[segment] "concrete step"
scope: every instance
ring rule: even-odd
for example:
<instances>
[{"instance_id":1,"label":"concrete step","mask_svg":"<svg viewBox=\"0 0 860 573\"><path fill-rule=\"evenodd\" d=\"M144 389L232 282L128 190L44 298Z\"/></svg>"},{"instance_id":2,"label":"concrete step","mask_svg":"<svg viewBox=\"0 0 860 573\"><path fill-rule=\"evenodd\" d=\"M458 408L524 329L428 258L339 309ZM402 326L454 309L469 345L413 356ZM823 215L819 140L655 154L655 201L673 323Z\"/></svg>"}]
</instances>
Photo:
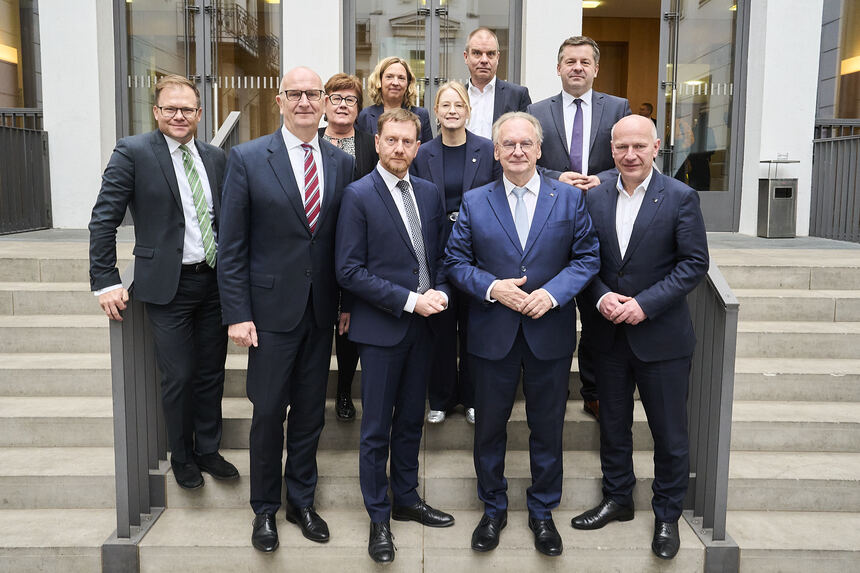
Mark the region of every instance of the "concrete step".
<instances>
[{"instance_id":1,"label":"concrete step","mask_svg":"<svg viewBox=\"0 0 860 573\"><path fill-rule=\"evenodd\" d=\"M807 290L785 289L733 289L734 294L740 301L739 319L743 321L747 320L760 321L824 321L829 322L860 321L860 290Z\"/></svg>"},{"instance_id":2,"label":"concrete step","mask_svg":"<svg viewBox=\"0 0 860 573\"><path fill-rule=\"evenodd\" d=\"M767 358L741 358L736 359L734 398L739 401L770 400L793 401L815 401L860 402L860 360L854 359Z\"/></svg>"},{"instance_id":3,"label":"concrete step","mask_svg":"<svg viewBox=\"0 0 860 573\"><path fill-rule=\"evenodd\" d=\"M776 288L799 289L843 289L856 290L860 289L860 252L855 249L793 249L712 249L711 254L732 289L769 289Z\"/></svg>"},{"instance_id":4,"label":"concrete step","mask_svg":"<svg viewBox=\"0 0 860 573\"><path fill-rule=\"evenodd\" d=\"M739 321L737 343L737 357L772 358L815 358L860 359L860 322L780 321Z\"/></svg>"},{"instance_id":5,"label":"concrete step","mask_svg":"<svg viewBox=\"0 0 860 573\"><path fill-rule=\"evenodd\" d=\"M781 451L860 452L860 403L804 402L774 402L757 401L734 403L732 446L734 450ZM113 441L111 397L0 397L0 446L58 447L63 446L111 446ZM473 427L460 415L454 414L442 424L425 426L423 444L426 451L468 450L472 448ZM247 449L252 406L245 398L224 398L222 405L224 424L222 446L227 449ZM597 450L599 446L599 430L596 422L582 411L578 401L571 401L565 414L564 447L571 450ZM361 406L356 403L356 421L340 422L334 417L334 400L328 400L326 406L326 425L320 438L320 449L355 451L359 441ZM527 450L529 436L523 401L517 401L514 406L508 426L508 449ZM634 407L633 437L635 450L650 450L653 445L642 405L637 402Z\"/></svg>"},{"instance_id":6,"label":"concrete step","mask_svg":"<svg viewBox=\"0 0 860 573\"><path fill-rule=\"evenodd\" d=\"M860 454L733 452L730 465L729 508L742 510L860 511ZM476 494L477 483L471 450L426 451L421 458L418 478L427 497L435 505L480 511L482 506ZM169 508L247 508L249 498L249 460L247 450L222 450L223 455L238 467L242 478L233 482L220 482L205 475L206 487L190 491L181 489L170 476L167 481L167 502ZM319 451L317 458L320 477L314 504L320 511L341 508L362 507L363 502L358 481L358 456L356 450L340 451ZM596 504L601 496L601 470L598 451L565 451L562 508L585 507ZM505 464L510 509L525 510L525 491L531 484L528 452L519 450L507 452ZM634 455L637 484L634 490L634 502L637 508L648 509L651 503L653 474L653 453L638 450Z\"/></svg>"},{"instance_id":7,"label":"concrete step","mask_svg":"<svg viewBox=\"0 0 860 573\"><path fill-rule=\"evenodd\" d=\"M674 560L662 563L649 551L654 522L650 511L639 512L632 522L614 523L599 531L576 531L569 526L569 521L581 508L556 511L554 519L564 542L564 553L558 558L546 558L535 551L525 512L511 510L497 550L484 554L475 553L470 547L471 532L480 519L481 512L441 507L452 512L456 520L454 527L439 529L426 528L414 523L391 522L397 550L395 561L385 570L414 572L427 571L564 571L606 572L608 562L618 571L665 572L702 571L704 556L703 546L685 521L680 521L681 549ZM331 541L323 546L304 539L296 526L286 522L281 512L278 516L280 548L272 554L265 555L254 550L250 544L252 514L249 509L169 509L157 521L140 545L141 573L186 571L189 561L201 570L252 572L264 570L291 570L299 564L303 571L379 571L367 554L369 519L363 510L330 510L322 513L331 531Z\"/></svg>"},{"instance_id":8,"label":"concrete step","mask_svg":"<svg viewBox=\"0 0 860 573\"><path fill-rule=\"evenodd\" d=\"M860 513L810 512L793 512L771 511L767 512L729 511L727 517L727 531L739 546L741 555L740 564L740 573L844 573L860 571Z\"/></svg>"},{"instance_id":9,"label":"concrete step","mask_svg":"<svg viewBox=\"0 0 860 573\"><path fill-rule=\"evenodd\" d=\"M0 396L38 397L79 396L111 396L111 386L110 354L106 353L9 353L0 355Z\"/></svg>"},{"instance_id":10,"label":"concrete step","mask_svg":"<svg viewBox=\"0 0 860 573\"><path fill-rule=\"evenodd\" d=\"M0 317L0 353L21 352L29 353L38 352L67 353L109 353L108 319L104 316L92 315L14 315Z\"/></svg>"},{"instance_id":11,"label":"concrete step","mask_svg":"<svg viewBox=\"0 0 860 573\"><path fill-rule=\"evenodd\" d=\"M89 285L88 241L70 242L5 240L0 242L0 282L29 281L58 282L81 282ZM118 269L124 269L130 261L133 242L117 242Z\"/></svg>"},{"instance_id":12,"label":"concrete step","mask_svg":"<svg viewBox=\"0 0 860 573\"><path fill-rule=\"evenodd\" d=\"M101 546L116 528L116 515L114 509L30 509L24 510L6 509L0 511L0 571L20 573L51 572L67 572L80 573L101 571Z\"/></svg>"},{"instance_id":13,"label":"concrete step","mask_svg":"<svg viewBox=\"0 0 860 573\"><path fill-rule=\"evenodd\" d=\"M96 298L90 290L88 283L82 282L69 283L65 282L0 282L0 314L7 315L68 314L103 315Z\"/></svg>"}]
</instances>

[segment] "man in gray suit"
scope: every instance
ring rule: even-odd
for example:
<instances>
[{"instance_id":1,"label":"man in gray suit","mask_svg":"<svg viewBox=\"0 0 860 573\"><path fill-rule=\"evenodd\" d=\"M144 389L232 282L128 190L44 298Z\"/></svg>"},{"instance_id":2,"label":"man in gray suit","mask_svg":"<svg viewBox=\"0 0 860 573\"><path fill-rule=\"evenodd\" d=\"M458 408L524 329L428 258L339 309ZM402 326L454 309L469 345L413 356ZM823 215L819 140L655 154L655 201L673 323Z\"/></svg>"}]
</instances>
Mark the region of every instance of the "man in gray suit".
<instances>
[{"instance_id":1,"label":"man in gray suit","mask_svg":"<svg viewBox=\"0 0 860 573\"><path fill-rule=\"evenodd\" d=\"M222 429L221 404L227 343L226 328L221 325L221 309L215 271L221 188L225 165L225 152L193 137L202 114L197 86L183 76L166 75L156 83L153 113L159 129L119 140L104 172L102 185L90 221L90 284L108 318L119 321L129 297L116 267L116 232L129 206L134 221L135 297L146 304L161 376L162 399L174 477L181 487L191 489L204 485L201 469L217 479L238 479L238 470L218 453Z\"/></svg>"},{"instance_id":2,"label":"man in gray suit","mask_svg":"<svg viewBox=\"0 0 860 573\"><path fill-rule=\"evenodd\" d=\"M632 113L627 99L594 91L592 87L599 70L599 47L594 40L586 36L574 36L564 40L559 49L557 59L557 71L562 83L562 92L529 106L527 111L539 119L544 132L542 155L537 164L545 169L545 174L586 191L613 177L618 177L611 151L611 128L621 118ZM578 351L578 358L585 412L599 419L599 407L590 350L588 345L586 313L581 312L582 336Z\"/></svg>"}]
</instances>

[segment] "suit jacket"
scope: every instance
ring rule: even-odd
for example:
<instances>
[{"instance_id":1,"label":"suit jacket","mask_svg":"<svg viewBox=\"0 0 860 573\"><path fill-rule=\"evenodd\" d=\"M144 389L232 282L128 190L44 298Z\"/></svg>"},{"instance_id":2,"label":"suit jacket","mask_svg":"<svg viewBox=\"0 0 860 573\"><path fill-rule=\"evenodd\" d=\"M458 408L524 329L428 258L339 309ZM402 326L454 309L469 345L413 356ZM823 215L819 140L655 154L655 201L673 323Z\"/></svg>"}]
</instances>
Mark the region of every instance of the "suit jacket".
<instances>
[{"instance_id":1,"label":"suit jacket","mask_svg":"<svg viewBox=\"0 0 860 573\"><path fill-rule=\"evenodd\" d=\"M384 111L383 105L373 105L362 109L358 116L356 123L357 127L362 130L375 135L378 128L378 120ZM414 106L409 106L408 110L416 114L419 118L421 122L421 128L420 141L423 144L433 139L433 135L430 120L429 113L425 108Z\"/></svg>"},{"instance_id":2,"label":"suit jacket","mask_svg":"<svg viewBox=\"0 0 860 573\"><path fill-rule=\"evenodd\" d=\"M354 180L360 179L374 169L378 161L378 155L375 148L375 139L373 134L356 129L354 142L355 144L355 173ZM325 132L326 127L322 127L317 131L321 140Z\"/></svg>"},{"instance_id":3,"label":"suit jacket","mask_svg":"<svg viewBox=\"0 0 860 573\"><path fill-rule=\"evenodd\" d=\"M521 247L502 179L464 194L459 216L447 245L445 262L447 279L477 302L470 304L468 326L469 352L487 360L499 360L508 354L521 327L530 348L538 359L547 360L571 356L575 347L575 305L572 300L589 282L599 269L598 244L586 207L583 194L577 188L542 176L539 195L525 248ZM528 293L542 287L555 298L559 305L538 319L531 319L496 302L485 302L485 295L493 280L525 276L529 277L522 289Z\"/></svg>"},{"instance_id":4,"label":"suit jacket","mask_svg":"<svg viewBox=\"0 0 860 573\"><path fill-rule=\"evenodd\" d=\"M93 210L89 226L90 236L90 284L93 291L121 283L120 275L116 265L116 232L129 206L134 220L135 243L133 254L135 258L135 296L142 301L157 304L166 304L174 298L178 285L182 262L185 228L185 222L176 175L165 137L158 129L148 133L124 138L118 141L103 175L102 186ZM221 187L225 166L225 154L221 149L194 138L195 144L204 164L211 191L214 210L213 226L220 244L219 224L221 209Z\"/></svg>"},{"instance_id":5,"label":"suit jacket","mask_svg":"<svg viewBox=\"0 0 860 573\"><path fill-rule=\"evenodd\" d=\"M627 100L604 93L592 91L592 112L589 149L588 170L589 175L597 175L601 182L617 177L611 150L611 128L620 118L632 114ZM539 120L543 129L542 155L537 164L547 170L546 174L557 179L561 172L570 171L570 160L569 143L567 139L564 122L562 92L530 105L528 111Z\"/></svg>"},{"instance_id":6,"label":"suit jacket","mask_svg":"<svg viewBox=\"0 0 860 573\"><path fill-rule=\"evenodd\" d=\"M349 338L355 342L383 346L394 346L403 339L409 326L410 314L403 310L410 292L416 290L418 282L418 261L405 225L390 192L378 171L374 170L370 174L348 186L345 191L338 223L336 255L337 278L341 286L353 295L349 334ZM417 177L410 177L417 205L431 282L437 290L449 293L441 271L444 246L441 239L443 233L445 214L442 202L434 185Z\"/></svg>"},{"instance_id":7,"label":"suit jacket","mask_svg":"<svg viewBox=\"0 0 860 573\"><path fill-rule=\"evenodd\" d=\"M501 176L501 168L494 158L494 150L492 142L485 138L476 135L466 130L466 160L463 170L462 192L487 184ZM410 168L410 173L423 179L433 182L438 190L444 207L446 198L445 189L445 167L443 163L443 147L441 134L429 142L420 146L417 154Z\"/></svg>"},{"instance_id":8,"label":"suit jacket","mask_svg":"<svg viewBox=\"0 0 860 573\"><path fill-rule=\"evenodd\" d=\"M690 356L696 343L686 298L708 272L709 259L706 233L697 192L686 185L654 170L634 226L625 256L621 257L615 223L618 194L615 181L608 181L587 192L587 205L600 241L601 268L599 273L584 294L594 318L589 322L590 346L598 350L608 351L612 346L617 328L624 328L631 348L639 360L649 362ZM648 318L637 325L615 325L597 313L596 304L601 296L610 291L635 298Z\"/></svg>"},{"instance_id":9,"label":"suit jacket","mask_svg":"<svg viewBox=\"0 0 860 573\"><path fill-rule=\"evenodd\" d=\"M334 273L334 236L343 189L354 177L354 161L352 157L324 140L320 140L324 186L321 211L315 232L311 232L304 209L300 184L296 181L280 128L274 133L231 148L224 185L221 242L217 267L224 325L253 320L257 329L287 333L296 327L304 314L311 292L316 323L320 328L330 328L336 317L338 305L338 291Z\"/></svg>"},{"instance_id":10,"label":"suit jacket","mask_svg":"<svg viewBox=\"0 0 860 573\"><path fill-rule=\"evenodd\" d=\"M494 100L493 123L503 114L512 111L526 111L528 107L532 102L527 87L505 81L497 78L495 89Z\"/></svg>"}]
</instances>

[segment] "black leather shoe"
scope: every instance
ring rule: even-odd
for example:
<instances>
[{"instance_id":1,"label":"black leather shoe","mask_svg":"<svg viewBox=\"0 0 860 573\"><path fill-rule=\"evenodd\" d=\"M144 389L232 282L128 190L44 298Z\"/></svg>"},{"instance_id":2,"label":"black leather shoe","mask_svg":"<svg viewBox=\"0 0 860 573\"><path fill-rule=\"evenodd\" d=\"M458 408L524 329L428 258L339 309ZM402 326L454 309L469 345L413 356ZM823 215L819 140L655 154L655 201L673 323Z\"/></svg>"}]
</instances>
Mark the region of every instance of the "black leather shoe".
<instances>
[{"instance_id":1,"label":"black leather shoe","mask_svg":"<svg viewBox=\"0 0 860 573\"><path fill-rule=\"evenodd\" d=\"M329 541L330 536L327 524L315 511L313 506L298 508L288 503L286 511L286 518L288 522L298 524L305 538L315 542L324 543Z\"/></svg>"},{"instance_id":2,"label":"black leather shoe","mask_svg":"<svg viewBox=\"0 0 860 573\"><path fill-rule=\"evenodd\" d=\"M677 522L673 523L663 522L655 520L655 524L654 535L652 543L652 550L657 557L667 560L674 558L678 551L680 546L679 532Z\"/></svg>"},{"instance_id":3,"label":"black leather shoe","mask_svg":"<svg viewBox=\"0 0 860 573\"><path fill-rule=\"evenodd\" d=\"M416 503L410 506L394 506L392 510L392 518L397 521L415 521L429 527L446 527L454 525L455 520L453 516L429 506L424 500L420 499Z\"/></svg>"},{"instance_id":4,"label":"black leather shoe","mask_svg":"<svg viewBox=\"0 0 860 573\"><path fill-rule=\"evenodd\" d=\"M233 480L239 478L239 473L236 467L231 463L226 460L217 452L209 454L201 455L194 455L194 460L200 470L208 473L214 478L220 480Z\"/></svg>"},{"instance_id":5,"label":"black leather shoe","mask_svg":"<svg viewBox=\"0 0 860 573\"><path fill-rule=\"evenodd\" d=\"M279 546L278 534L276 524L275 515L271 513L256 514L253 524L253 530L251 539L253 547L258 550L264 552L273 552Z\"/></svg>"},{"instance_id":6,"label":"black leather shoe","mask_svg":"<svg viewBox=\"0 0 860 573\"><path fill-rule=\"evenodd\" d=\"M370 527L368 550L369 555L375 562L384 564L393 562L395 557L395 546L393 542L394 537L391 532L389 523L388 521L379 523L371 522Z\"/></svg>"},{"instance_id":7,"label":"black leather shoe","mask_svg":"<svg viewBox=\"0 0 860 573\"><path fill-rule=\"evenodd\" d=\"M471 546L474 551L485 552L495 549L498 545L501 531L507 524L507 516L505 511L496 517L491 517L486 514L483 515L479 523L473 532L471 540Z\"/></svg>"},{"instance_id":8,"label":"black leather shoe","mask_svg":"<svg viewBox=\"0 0 860 573\"><path fill-rule=\"evenodd\" d=\"M583 404L583 410L597 420L599 420L599 400L588 401L590 400L585 400Z\"/></svg>"},{"instance_id":9,"label":"black leather shoe","mask_svg":"<svg viewBox=\"0 0 860 573\"><path fill-rule=\"evenodd\" d=\"M534 544L536 549L541 553L548 556L559 556L562 552L563 546L561 537L557 530L551 517L544 520L540 520L529 517L528 525L534 535Z\"/></svg>"},{"instance_id":10,"label":"black leather shoe","mask_svg":"<svg viewBox=\"0 0 860 573\"><path fill-rule=\"evenodd\" d=\"M196 464L192 462L181 462L175 461L171 456L171 465L177 484L184 489L196 489L202 487L204 483L200 470Z\"/></svg>"},{"instance_id":11,"label":"black leather shoe","mask_svg":"<svg viewBox=\"0 0 860 573\"><path fill-rule=\"evenodd\" d=\"M634 517L634 508L631 506L624 506L608 498L604 498L599 505L575 517L571 521L572 528L586 530L590 530L602 528L611 521L631 521Z\"/></svg>"},{"instance_id":12,"label":"black leather shoe","mask_svg":"<svg viewBox=\"0 0 860 573\"><path fill-rule=\"evenodd\" d=\"M337 419L345 421L355 419L356 411L350 395L344 394L338 394L336 398L335 409Z\"/></svg>"}]
</instances>

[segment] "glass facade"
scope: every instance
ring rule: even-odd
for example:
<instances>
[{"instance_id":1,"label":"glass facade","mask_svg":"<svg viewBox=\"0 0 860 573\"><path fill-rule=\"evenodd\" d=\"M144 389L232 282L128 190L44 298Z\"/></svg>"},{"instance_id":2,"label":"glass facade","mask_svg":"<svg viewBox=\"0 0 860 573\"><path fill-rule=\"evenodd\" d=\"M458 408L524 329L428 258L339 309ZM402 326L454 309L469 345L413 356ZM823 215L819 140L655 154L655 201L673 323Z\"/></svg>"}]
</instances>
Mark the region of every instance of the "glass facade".
<instances>
[{"instance_id":1,"label":"glass facade","mask_svg":"<svg viewBox=\"0 0 860 573\"><path fill-rule=\"evenodd\" d=\"M40 86L41 78L39 57L38 6L34 0L0 0L0 108L41 108Z\"/></svg>"},{"instance_id":2,"label":"glass facade","mask_svg":"<svg viewBox=\"0 0 860 573\"><path fill-rule=\"evenodd\" d=\"M836 117L846 119L860 119L860 5L857 1L845 0L843 4L843 11L841 21L840 56L838 72L838 81L836 111Z\"/></svg>"}]
</instances>

